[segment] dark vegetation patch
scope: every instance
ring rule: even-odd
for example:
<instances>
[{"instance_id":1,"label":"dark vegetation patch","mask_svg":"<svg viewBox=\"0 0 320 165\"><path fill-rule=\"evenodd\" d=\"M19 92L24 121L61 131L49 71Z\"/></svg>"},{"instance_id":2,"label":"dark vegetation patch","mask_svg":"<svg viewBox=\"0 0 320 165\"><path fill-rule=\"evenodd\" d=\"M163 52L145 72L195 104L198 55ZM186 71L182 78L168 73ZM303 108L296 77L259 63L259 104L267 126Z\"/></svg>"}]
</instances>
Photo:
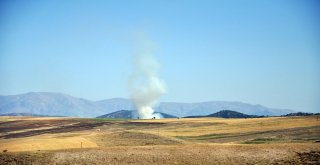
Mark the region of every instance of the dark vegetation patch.
<instances>
[{"instance_id":1,"label":"dark vegetation patch","mask_svg":"<svg viewBox=\"0 0 320 165\"><path fill-rule=\"evenodd\" d=\"M287 116L285 117L292 116L312 116L317 115L318 118L320 115L320 113L312 113L302 112L299 112L295 113L291 113L284 115L281 116Z\"/></svg>"},{"instance_id":2,"label":"dark vegetation patch","mask_svg":"<svg viewBox=\"0 0 320 165\"><path fill-rule=\"evenodd\" d=\"M207 135L195 136L178 136L176 137L184 140L204 140L217 139L229 137L232 135L230 134L205 134Z\"/></svg>"},{"instance_id":3,"label":"dark vegetation patch","mask_svg":"<svg viewBox=\"0 0 320 165\"><path fill-rule=\"evenodd\" d=\"M6 132L17 131L21 130L38 128L43 127L48 127L59 126L74 123L75 121L71 119L66 120L64 119L58 119L56 120L21 120L2 122L0 124L0 132Z\"/></svg>"},{"instance_id":4,"label":"dark vegetation patch","mask_svg":"<svg viewBox=\"0 0 320 165\"><path fill-rule=\"evenodd\" d=\"M320 152L318 151L313 151L309 152L297 153L297 157L298 156L300 161L304 163L302 164L320 164Z\"/></svg>"},{"instance_id":5,"label":"dark vegetation patch","mask_svg":"<svg viewBox=\"0 0 320 165\"><path fill-rule=\"evenodd\" d=\"M285 139L278 138L274 137L270 137L266 138L258 138L251 140L249 140L242 143L244 144L260 144L274 142L285 142Z\"/></svg>"},{"instance_id":6,"label":"dark vegetation patch","mask_svg":"<svg viewBox=\"0 0 320 165\"><path fill-rule=\"evenodd\" d=\"M320 151L312 151L308 152L297 152L295 156L293 158L286 160L282 160L275 163L273 164L278 165L282 164L299 165L319 165L320 163Z\"/></svg>"}]
</instances>

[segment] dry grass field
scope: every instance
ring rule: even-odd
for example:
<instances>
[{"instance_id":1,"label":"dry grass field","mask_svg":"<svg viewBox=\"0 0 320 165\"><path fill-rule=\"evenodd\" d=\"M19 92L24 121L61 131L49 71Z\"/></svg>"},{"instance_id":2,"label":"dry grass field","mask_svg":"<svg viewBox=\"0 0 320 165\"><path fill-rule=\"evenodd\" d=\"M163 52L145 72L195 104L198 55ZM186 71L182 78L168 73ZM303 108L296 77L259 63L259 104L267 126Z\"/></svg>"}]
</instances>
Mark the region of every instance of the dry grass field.
<instances>
[{"instance_id":1,"label":"dry grass field","mask_svg":"<svg viewBox=\"0 0 320 165\"><path fill-rule=\"evenodd\" d=\"M0 117L0 164L320 164L320 119L316 116L309 117L280 117L245 119L198 118L192 119L170 119L148 120L127 120L68 118Z\"/></svg>"}]
</instances>

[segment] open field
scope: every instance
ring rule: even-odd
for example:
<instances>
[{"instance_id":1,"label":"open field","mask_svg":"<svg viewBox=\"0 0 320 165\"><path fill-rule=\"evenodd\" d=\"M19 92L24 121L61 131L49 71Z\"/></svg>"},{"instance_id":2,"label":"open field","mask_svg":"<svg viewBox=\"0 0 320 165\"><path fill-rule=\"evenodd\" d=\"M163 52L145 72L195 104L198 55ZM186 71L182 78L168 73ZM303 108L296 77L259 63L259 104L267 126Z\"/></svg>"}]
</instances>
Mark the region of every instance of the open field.
<instances>
[{"instance_id":1,"label":"open field","mask_svg":"<svg viewBox=\"0 0 320 165\"><path fill-rule=\"evenodd\" d=\"M320 164L320 121L316 115L309 117L281 117L246 119L228 119L212 118L180 119L138 120L91 119L73 118L57 118L9 117L0 117L0 164Z\"/></svg>"}]
</instances>

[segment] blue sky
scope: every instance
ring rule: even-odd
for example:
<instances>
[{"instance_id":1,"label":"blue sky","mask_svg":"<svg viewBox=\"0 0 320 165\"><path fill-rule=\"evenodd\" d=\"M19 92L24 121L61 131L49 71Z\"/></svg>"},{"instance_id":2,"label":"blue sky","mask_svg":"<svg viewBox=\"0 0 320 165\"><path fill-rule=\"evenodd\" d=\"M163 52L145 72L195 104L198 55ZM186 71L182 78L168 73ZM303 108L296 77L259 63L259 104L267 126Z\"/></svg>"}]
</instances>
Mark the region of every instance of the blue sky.
<instances>
[{"instance_id":1,"label":"blue sky","mask_svg":"<svg viewBox=\"0 0 320 165\"><path fill-rule=\"evenodd\" d=\"M320 3L315 0L242 0L238 1L224 0L201 1L191 0L132 1L126 0L113 1L93 0L51 0L1 0L0 8L0 95L20 94L32 91L37 92L43 91L67 93L74 96L97 100L116 97L128 97L128 78L132 71L132 57L134 50L135 32L145 32L157 45L156 57L161 64L159 75L167 84L168 92L161 97L161 101L195 102L217 100L238 101L280 108L289 108L302 111L320 112L320 32L319 11Z\"/></svg>"}]
</instances>

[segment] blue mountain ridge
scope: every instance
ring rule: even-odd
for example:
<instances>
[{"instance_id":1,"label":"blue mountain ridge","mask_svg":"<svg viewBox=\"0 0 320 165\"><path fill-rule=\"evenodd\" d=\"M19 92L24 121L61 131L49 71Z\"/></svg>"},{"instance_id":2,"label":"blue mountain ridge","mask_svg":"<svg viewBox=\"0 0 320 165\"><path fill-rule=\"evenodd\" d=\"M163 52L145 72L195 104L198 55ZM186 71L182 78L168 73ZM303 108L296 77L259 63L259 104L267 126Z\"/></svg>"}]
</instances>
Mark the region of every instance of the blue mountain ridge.
<instances>
[{"instance_id":1,"label":"blue mountain ridge","mask_svg":"<svg viewBox=\"0 0 320 165\"><path fill-rule=\"evenodd\" d=\"M31 92L28 93L17 95L0 96L0 114L17 113L29 113L41 115L58 116L90 117L95 117L121 110L129 110L136 109L133 103L129 99L119 98L115 98L98 101L93 101L81 98L74 97L66 94L46 92ZM180 117L202 115L207 115L226 109L235 111L251 115L259 115L278 116L296 112L289 109L282 109L270 108L260 105L254 105L240 102L222 101L210 101L208 102L189 103L167 102L160 102L157 107L154 107L155 111Z\"/></svg>"}]
</instances>

